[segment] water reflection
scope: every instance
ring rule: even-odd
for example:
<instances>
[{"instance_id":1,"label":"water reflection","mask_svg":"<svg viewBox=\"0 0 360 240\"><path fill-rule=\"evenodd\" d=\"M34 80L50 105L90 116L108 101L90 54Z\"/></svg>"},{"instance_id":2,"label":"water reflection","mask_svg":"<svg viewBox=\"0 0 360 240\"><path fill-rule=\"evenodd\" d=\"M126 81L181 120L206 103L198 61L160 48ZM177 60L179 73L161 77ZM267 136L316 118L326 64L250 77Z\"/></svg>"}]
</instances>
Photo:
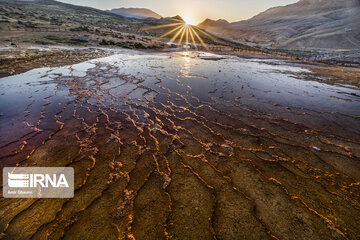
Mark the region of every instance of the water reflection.
<instances>
[{"instance_id":1,"label":"water reflection","mask_svg":"<svg viewBox=\"0 0 360 240\"><path fill-rule=\"evenodd\" d=\"M186 78L187 78L191 77L189 76L191 69L191 57L190 52L186 51L185 51L180 55L182 55L183 63L182 67L181 65L181 71L180 69L181 75L182 76Z\"/></svg>"}]
</instances>

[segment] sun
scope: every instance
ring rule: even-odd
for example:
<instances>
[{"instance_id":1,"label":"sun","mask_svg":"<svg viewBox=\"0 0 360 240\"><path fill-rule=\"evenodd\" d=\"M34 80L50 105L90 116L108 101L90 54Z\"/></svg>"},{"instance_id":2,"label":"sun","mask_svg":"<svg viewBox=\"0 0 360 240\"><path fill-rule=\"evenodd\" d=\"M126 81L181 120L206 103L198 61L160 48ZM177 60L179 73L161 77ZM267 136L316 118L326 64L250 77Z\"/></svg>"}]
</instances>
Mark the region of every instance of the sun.
<instances>
[{"instance_id":1,"label":"sun","mask_svg":"<svg viewBox=\"0 0 360 240\"><path fill-rule=\"evenodd\" d=\"M186 24L191 25L196 25L196 23L194 19L192 17L188 16L186 16L182 17L182 18Z\"/></svg>"}]
</instances>

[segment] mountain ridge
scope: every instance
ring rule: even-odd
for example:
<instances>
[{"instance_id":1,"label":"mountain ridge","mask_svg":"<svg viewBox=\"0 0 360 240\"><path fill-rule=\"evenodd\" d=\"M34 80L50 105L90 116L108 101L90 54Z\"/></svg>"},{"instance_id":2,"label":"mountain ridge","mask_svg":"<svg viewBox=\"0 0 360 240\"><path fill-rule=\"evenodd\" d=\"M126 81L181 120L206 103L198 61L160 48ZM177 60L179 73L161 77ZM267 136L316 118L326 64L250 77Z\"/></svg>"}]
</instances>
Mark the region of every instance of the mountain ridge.
<instances>
[{"instance_id":1,"label":"mountain ridge","mask_svg":"<svg viewBox=\"0 0 360 240\"><path fill-rule=\"evenodd\" d=\"M152 18L157 19L161 19L162 17L162 16L149 9L145 8L113 8L115 9L107 10L107 12L108 12L125 17L129 18L142 19Z\"/></svg>"}]
</instances>

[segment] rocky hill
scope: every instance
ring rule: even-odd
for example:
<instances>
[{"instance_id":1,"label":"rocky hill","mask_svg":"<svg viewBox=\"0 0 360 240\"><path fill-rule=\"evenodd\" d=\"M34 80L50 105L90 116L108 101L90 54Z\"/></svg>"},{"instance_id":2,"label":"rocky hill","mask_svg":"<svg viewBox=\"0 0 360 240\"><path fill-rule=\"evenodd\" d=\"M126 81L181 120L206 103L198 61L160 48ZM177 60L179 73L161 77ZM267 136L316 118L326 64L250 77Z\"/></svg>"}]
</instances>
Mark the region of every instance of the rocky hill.
<instances>
[{"instance_id":1,"label":"rocky hill","mask_svg":"<svg viewBox=\"0 0 360 240\"><path fill-rule=\"evenodd\" d=\"M162 18L163 17L156 13L151 10L144 8L117 8L115 9L109 10L107 11L124 17L130 18L143 19L151 18L158 19Z\"/></svg>"},{"instance_id":2,"label":"rocky hill","mask_svg":"<svg viewBox=\"0 0 360 240\"><path fill-rule=\"evenodd\" d=\"M250 42L269 47L277 47L295 49L314 48L337 49L356 49L360 48L360 0L345 0L341 1L333 0L300 0L299 2L290 5L272 8L248 20L225 24L224 22L220 26L216 26L215 21L206 21L198 25L208 31L235 40Z\"/></svg>"}]
</instances>

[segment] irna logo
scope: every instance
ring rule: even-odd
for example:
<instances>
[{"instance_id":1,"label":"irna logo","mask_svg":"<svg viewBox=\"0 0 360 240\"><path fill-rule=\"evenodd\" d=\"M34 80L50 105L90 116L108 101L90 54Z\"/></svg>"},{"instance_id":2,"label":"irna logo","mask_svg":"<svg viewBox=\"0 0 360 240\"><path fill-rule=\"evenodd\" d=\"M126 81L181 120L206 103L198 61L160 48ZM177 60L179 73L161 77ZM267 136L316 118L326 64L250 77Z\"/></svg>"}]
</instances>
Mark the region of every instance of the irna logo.
<instances>
[{"instance_id":1,"label":"irna logo","mask_svg":"<svg viewBox=\"0 0 360 240\"><path fill-rule=\"evenodd\" d=\"M69 187L69 185L64 174L60 174L59 177L57 174L53 174L52 176L48 174L14 174L8 173L8 186L14 188L35 188L39 186L43 188L53 187L57 188L62 187Z\"/></svg>"},{"instance_id":2,"label":"irna logo","mask_svg":"<svg viewBox=\"0 0 360 240\"><path fill-rule=\"evenodd\" d=\"M6 198L72 198L74 193L74 169L71 167L18 167L14 168L6 167L3 170L3 196Z\"/></svg>"}]
</instances>

